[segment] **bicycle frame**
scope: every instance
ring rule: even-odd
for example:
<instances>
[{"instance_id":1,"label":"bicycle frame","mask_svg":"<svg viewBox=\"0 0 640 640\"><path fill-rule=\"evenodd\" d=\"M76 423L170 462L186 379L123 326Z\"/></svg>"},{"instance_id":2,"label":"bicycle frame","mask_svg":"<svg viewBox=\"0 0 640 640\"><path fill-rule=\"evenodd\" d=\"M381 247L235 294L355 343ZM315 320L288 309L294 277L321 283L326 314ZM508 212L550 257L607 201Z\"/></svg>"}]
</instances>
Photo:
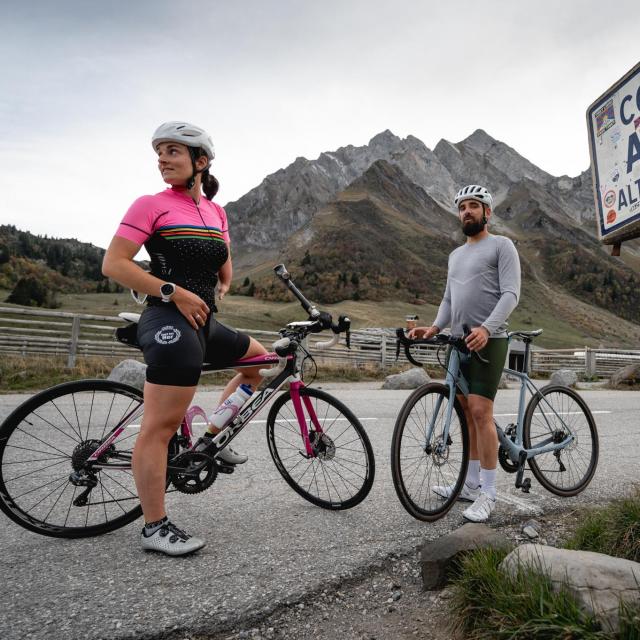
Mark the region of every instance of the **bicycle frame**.
<instances>
[{"instance_id":1,"label":"bicycle frame","mask_svg":"<svg viewBox=\"0 0 640 640\"><path fill-rule=\"evenodd\" d=\"M216 458L220 451L226 447L251 420L262 407L268 403L272 396L288 382L293 405L299 424L307 456L312 458L314 454L310 441L307 424L303 411L303 403L316 430L322 434L322 429L309 397L301 397L300 390L304 385L297 372L297 354L287 356L287 363L282 372L251 398L234 419L220 432L212 440L206 451L211 457ZM124 417L112 430L100 446L87 460L94 468L131 469L131 454L124 452L118 453L123 463L101 463L99 459L128 427L141 417L145 406L141 404ZM227 368L232 369L252 367L263 365L277 364L280 359L276 353L268 353L263 355L239 360ZM195 444L190 423L184 416L178 429L183 443L188 450L193 450ZM202 371L218 371L223 370L210 365L205 365Z\"/></svg>"},{"instance_id":2,"label":"bicycle frame","mask_svg":"<svg viewBox=\"0 0 640 640\"><path fill-rule=\"evenodd\" d=\"M545 440L538 446L528 449L523 446L523 437L524 417L526 409L526 395L528 390L534 396L539 394L538 389L531 380L526 373L504 367L503 372L516 377L520 379L520 388L515 441L511 439L493 418L500 444L513 462L519 462L528 459L547 452L559 450L565 448L575 438L572 434L559 443L554 443L552 437ZM469 386L460 369L461 355L458 349L452 348L450 354L445 381L445 385L449 388L449 399L459 393L467 397L469 393ZM443 442L447 441L453 409L453 402L449 402L446 409L443 438ZM441 396L437 401L432 419L429 428L427 442L431 439L442 400ZM542 395L542 399L559 420L564 423L562 419Z\"/></svg>"}]
</instances>

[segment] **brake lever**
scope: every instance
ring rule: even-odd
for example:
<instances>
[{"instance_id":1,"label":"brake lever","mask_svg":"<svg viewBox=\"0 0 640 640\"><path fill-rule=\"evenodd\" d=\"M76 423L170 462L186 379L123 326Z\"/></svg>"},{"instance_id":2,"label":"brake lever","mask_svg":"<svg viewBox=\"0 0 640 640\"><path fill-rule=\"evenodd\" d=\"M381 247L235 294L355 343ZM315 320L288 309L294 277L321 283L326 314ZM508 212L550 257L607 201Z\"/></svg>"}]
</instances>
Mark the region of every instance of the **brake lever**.
<instances>
[{"instance_id":1,"label":"brake lever","mask_svg":"<svg viewBox=\"0 0 640 640\"><path fill-rule=\"evenodd\" d=\"M486 359L482 356L476 351L471 351L469 350L471 354L476 356L479 361L484 364L490 364L490 361ZM463 324L463 330L465 342L466 347L466 339L471 332L470 328L467 324Z\"/></svg>"}]
</instances>

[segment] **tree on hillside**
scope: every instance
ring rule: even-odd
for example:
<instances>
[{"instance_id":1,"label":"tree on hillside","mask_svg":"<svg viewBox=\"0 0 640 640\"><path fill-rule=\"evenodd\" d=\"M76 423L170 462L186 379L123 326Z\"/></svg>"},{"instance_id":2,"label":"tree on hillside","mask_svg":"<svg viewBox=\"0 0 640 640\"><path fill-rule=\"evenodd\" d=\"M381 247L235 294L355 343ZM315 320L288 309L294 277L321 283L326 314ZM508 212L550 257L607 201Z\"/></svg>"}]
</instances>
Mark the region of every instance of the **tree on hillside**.
<instances>
[{"instance_id":1,"label":"tree on hillside","mask_svg":"<svg viewBox=\"0 0 640 640\"><path fill-rule=\"evenodd\" d=\"M19 279L12 292L9 296L6 301L12 303L27 306L44 306L48 298L48 294L47 290L40 280L32 276L27 276Z\"/></svg>"}]
</instances>

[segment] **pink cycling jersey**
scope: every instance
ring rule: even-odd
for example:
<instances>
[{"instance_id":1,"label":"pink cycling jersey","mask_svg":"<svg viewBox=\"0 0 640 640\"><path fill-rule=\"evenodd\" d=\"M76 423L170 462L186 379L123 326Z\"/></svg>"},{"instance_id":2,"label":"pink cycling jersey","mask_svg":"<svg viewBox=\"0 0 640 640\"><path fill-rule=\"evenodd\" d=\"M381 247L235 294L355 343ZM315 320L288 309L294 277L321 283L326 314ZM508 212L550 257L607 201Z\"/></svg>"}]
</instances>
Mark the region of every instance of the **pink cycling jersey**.
<instances>
[{"instance_id":1,"label":"pink cycling jersey","mask_svg":"<svg viewBox=\"0 0 640 640\"><path fill-rule=\"evenodd\" d=\"M226 213L223 208L203 197L197 205L185 190L167 188L163 193L139 197L129 208L115 234L146 247L151 259L151 273L163 280L173 282L197 294L213 309L214 304L217 273L229 256L228 247L229 237ZM149 298L149 304L159 303L159 298Z\"/></svg>"}]
</instances>

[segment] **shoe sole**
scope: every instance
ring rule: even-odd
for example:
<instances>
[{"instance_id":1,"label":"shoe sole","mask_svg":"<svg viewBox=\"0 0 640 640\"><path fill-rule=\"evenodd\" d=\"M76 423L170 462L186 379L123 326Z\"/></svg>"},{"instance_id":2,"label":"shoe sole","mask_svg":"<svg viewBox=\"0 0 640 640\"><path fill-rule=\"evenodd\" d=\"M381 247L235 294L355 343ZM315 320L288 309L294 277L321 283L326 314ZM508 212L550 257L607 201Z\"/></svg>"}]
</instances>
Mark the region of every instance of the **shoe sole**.
<instances>
[{"instance_id":1,"label":"shoe sole","mask_svg":"<svg viewBox=\"0 0 640 640\"><path fill-rule=\"evenodd\" d=\"M457 501L468 502L473 503L477 497L475 498L471 498L463 497L462 495L458 495L457 500ZM439 498L443 500L447 500L448 498L440 494L435 491L432 492Z\"/></svg>"},{"instance_id":2,"label":"shoe sole","mask_svg":"<svg viewBox=\"0 0 640 640\"><path fill-rule=\"evenodd\" d=\"M172 557L180 557L192 555L206 546L206 542L205 544L186 552L182 553L170 553L166 551L160 549L156 549L147 547L142 547L144 552L154 553L158 553Z\"/></svg>"}]
</instances>

